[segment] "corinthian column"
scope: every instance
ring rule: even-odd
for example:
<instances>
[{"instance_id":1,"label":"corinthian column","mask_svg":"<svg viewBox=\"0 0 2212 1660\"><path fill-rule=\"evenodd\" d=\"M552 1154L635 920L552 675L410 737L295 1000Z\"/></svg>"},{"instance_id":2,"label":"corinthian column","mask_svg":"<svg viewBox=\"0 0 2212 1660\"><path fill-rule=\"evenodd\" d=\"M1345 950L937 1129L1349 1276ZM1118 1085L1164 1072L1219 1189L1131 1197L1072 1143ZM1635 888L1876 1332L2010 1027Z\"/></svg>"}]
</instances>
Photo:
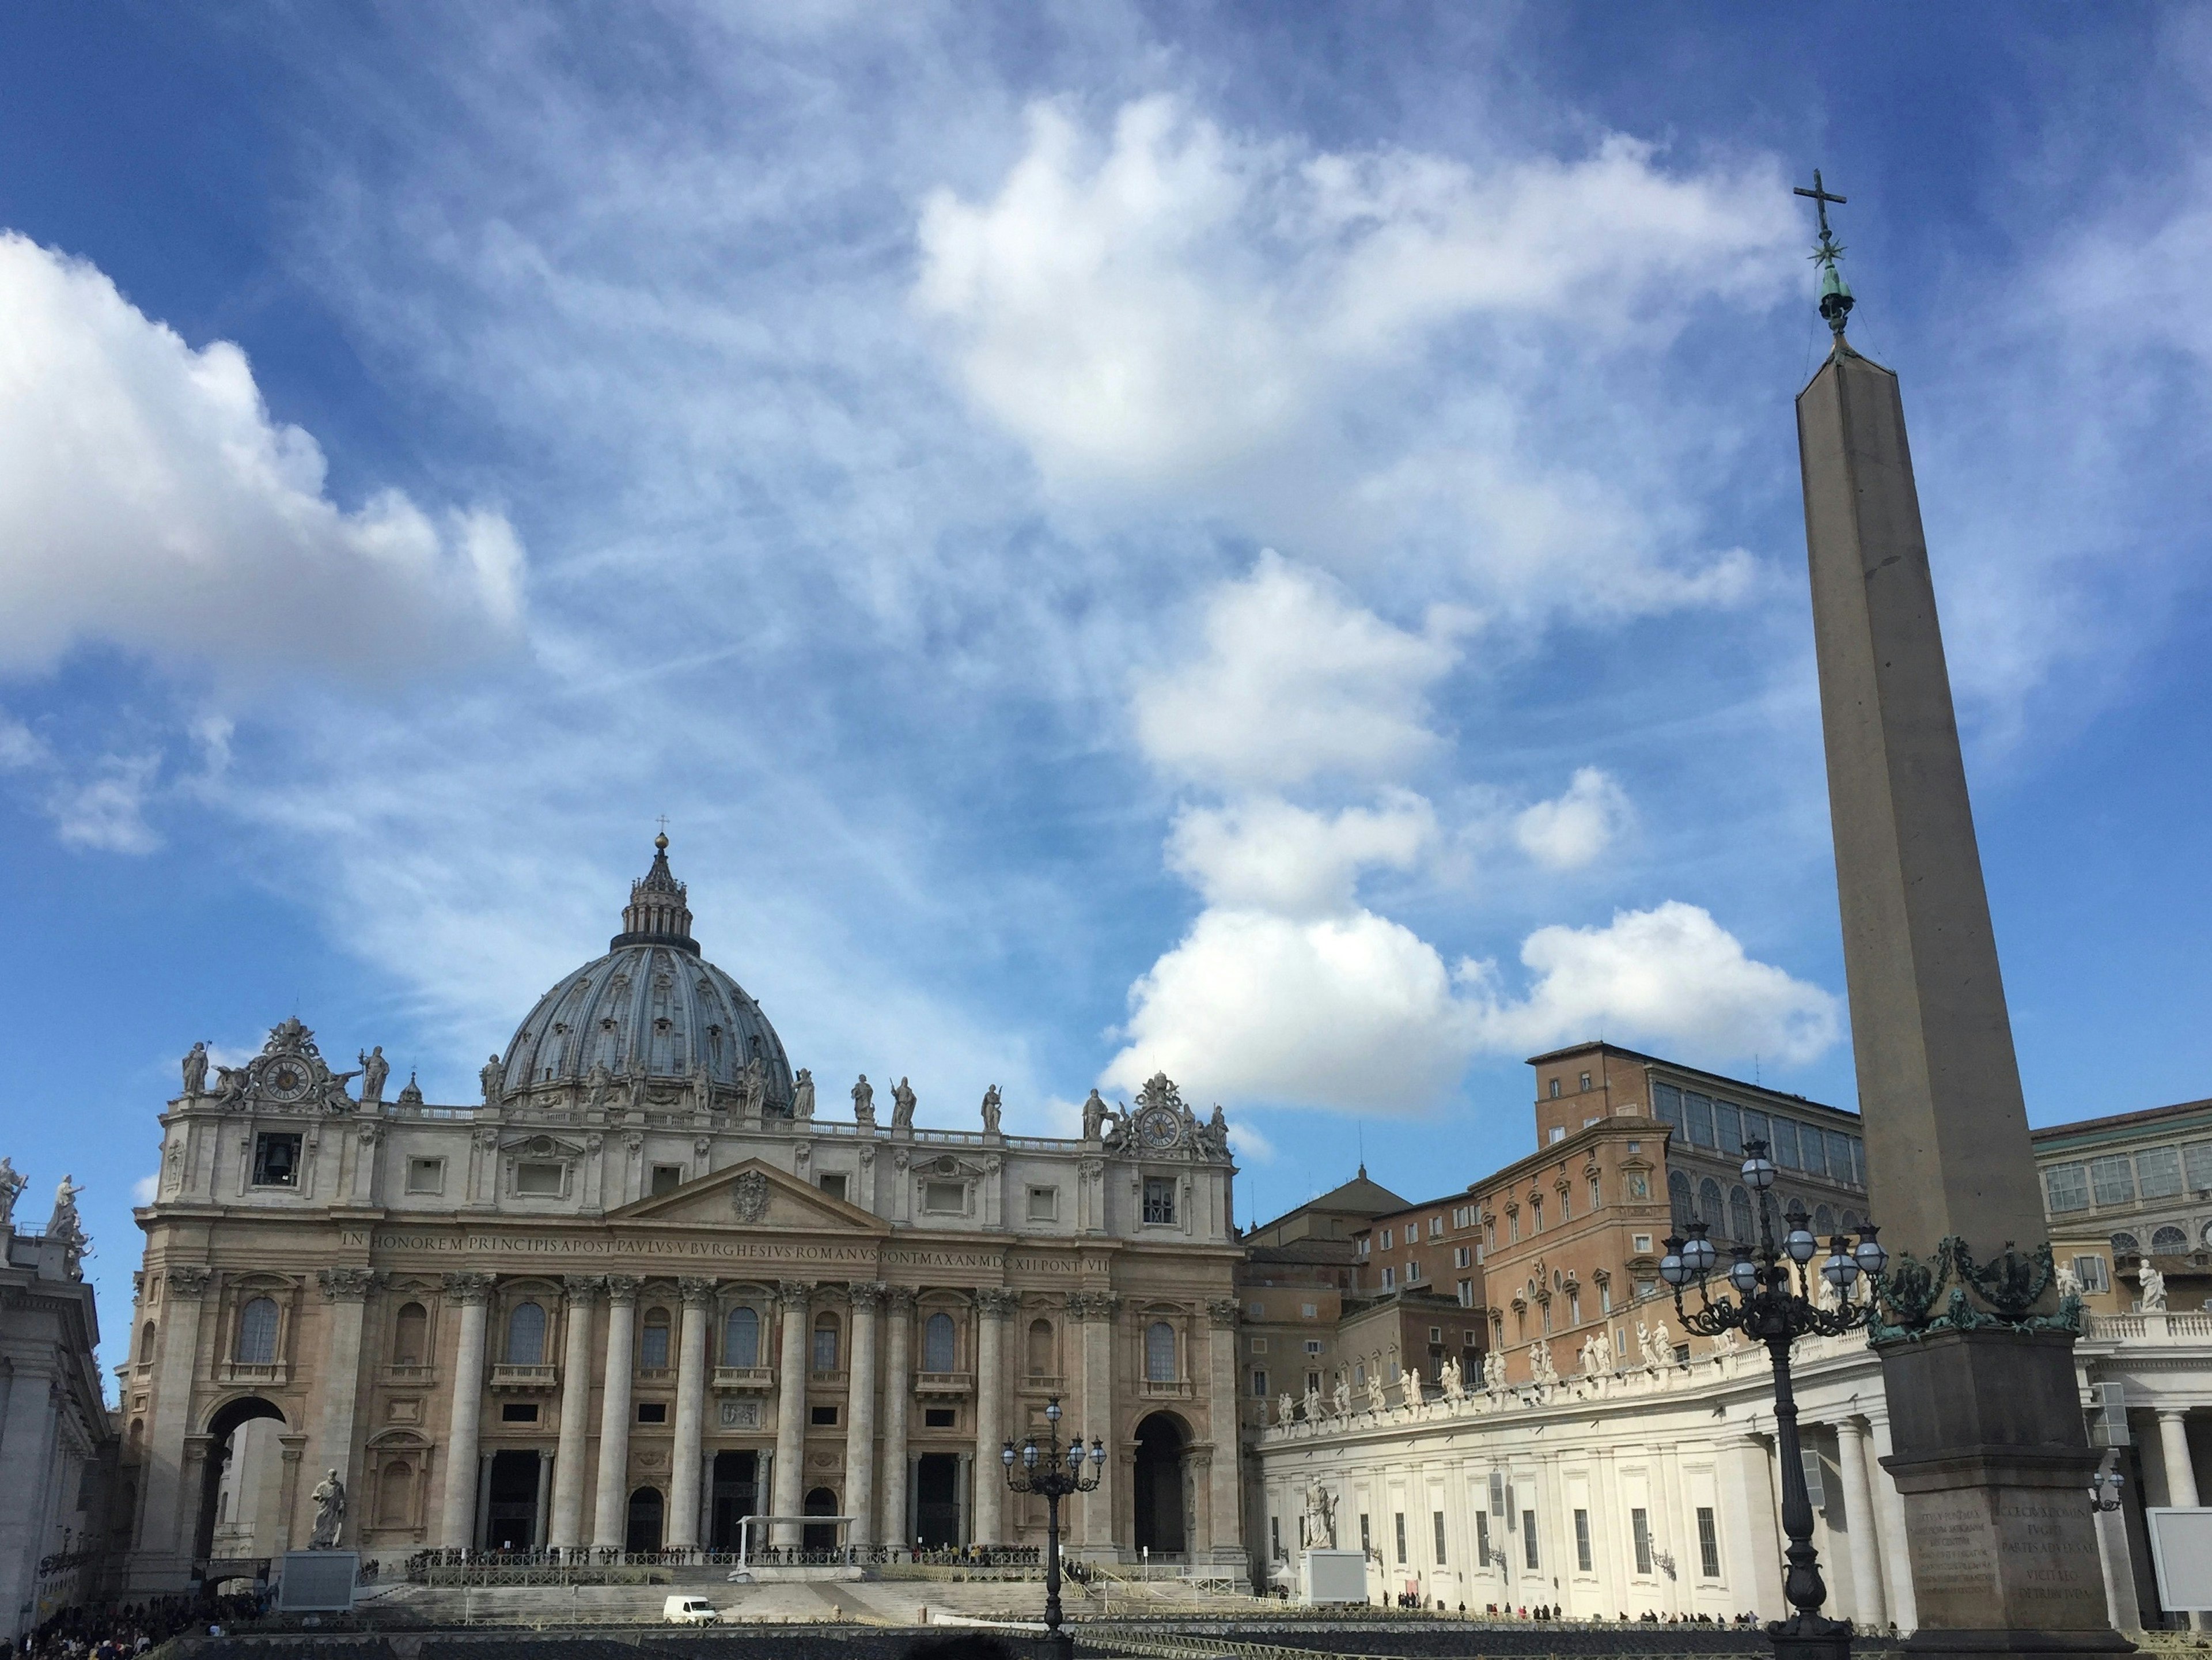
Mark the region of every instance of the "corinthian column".
<instances>
[{"instance_id":1,"label":"corinthian column","mask_svg":"<svg viewBox=\"0 0 2212 1660\"><path fill-rule=\"evenodd\" d=\"M808 1347L812 1286L803 1282L780 1281L777 1289L781 1333L775 1455L773 1478L773 1514L781 1517L798 1516L804 1500L804 1451L807 1411ZM779 1547L796 1547L802 1540L801 1523L779 1521L773 1527L773 1542Z\"/></svg>"},{"instance_id":2,"label":"corinthian column","mask_svg":"<svg viewBox=\"0 0 2212 1660\"><path fill-rule=\"evenodd\" d=\"M365 1267L319 1269L317 1280L328 1308L329 1335L318 1361L321 1410L317 1468L338 1469L348 1486L356 1485L350 1459L360 1383L359 1372L366 1298L379 1277Z\"/></svg>"},{"instance_id":3,"label":"corinthian column","mask_svg":"<svg viewBox=\"0 0 2212 1660\"><path fill-rule=\"evenodd\" d=\"M1209 1473L1211 1531L1207 1544L1218 1558L1241 1554L1239 1459L1239 1441L1236 1381L1236 1334L1241 1305L1233 1296L1208 1302L1209 1434L1213 1448Z\"/></svg>"},{"instance_id":4,"label":"corinthian column","mask_svg":"<svg viewBox=\"0 0 2212 1660\"><path fill-rule=\"evenodd\" d=\"M866 1547L875 1543L874 1524L876 1389L876 1332L878 1308L888 1287L879 1284L861 1283L850 1286L851 1321L848 1406L848 1420L845 1458L846 1491L842 1510L854 1518L848 1535L854 1546Z\"/></svg>"},{"instance_id":5,"label":"corinthian column","mask_svg":"<svg viewBox=\"0 0 2212 1660\"><path fill-rule=\"evenodd\" d=\"M182 1584L196 1541L180 1539L182 1499L188 1491L197 1506L200 1491L186 1483L184 1464L188 1436L197 1420L191 1402L203 1299L213 1280L212 1270L201 1265L179 1264L165 1269L166 1303L161 1307L156 1328L157 1362L150 1429L146 1439L142 1529L132 1566L131 1589Z\"/></svg>"},{"instance_id":6,"label":"corinthian column","mask_svg":"<svg viewBox=\"0 0 2212 1660\"><path fill-rule=\"evenodd\" d=\"M912 1391L910 1346L914 1293L906 1288L889 1288L884 1299L888 1342L884 1385L881 1540L896 1546L909 1542L907 1529L908 1459L907 1445L909 1408Z\"/></svg>"},{"instance_id":7,"label":"corinthian column","mask_svg":"<svg viewBox=\"0 0 2212 1660\"><path fill-rule=\"evenodd\" d=\"M460 1304L461 1320L454 1360L447 1456L446 1478L439 1544L445 1548L470 1548L474 1545L484 1361L490 1276L465 1272L444 1275L443 1286L448 1298Z\"/></svg>"},{"instance_id":8,"label":"corinthian column","mask_svg":"<svg viewBox=\"0 0 2212 1660\"><path fill-rule=\"evenodd\" d=\"M1114 1486L1121 1462L1118 1420L1113 1392L1112 1345L1118 1299L1109 1292L1077 1292L1068 1298L1069 1316L1083 1323L1082 1365L1085 1432L1103 1440L1113 1455L1097 1468L1098 1486L1083 1502L1083 1541L1092 1552L1110 1555L1115 1548Z\"/></svg>"},{"instance_id":9,"label":"corinthian column","mask_svg":"<svg viewBox=\"0 0 2212 1660\"><path fill-rule=\"evenodd\" d=\"M1001 1448L1006 1438L1004 1378L1004 1338L1007 1321L1018 1304L1018 1296L1005 1289L988 1288L975 1292L977 1316L976 1418L977 1453L974 1477L972 1540L984 1545L1003 1544L1003 1501L1006 1491Z\"/></svg>"},{"instance_id":10,"label":"corinthian column","mask_svg":"<svg viewBox=\"0 0 2212 1660\"><path fill-rule=\"evenodd\" d=\"M590 1369L595 1306L605 1286L602 1277L578 1275L565 1278L564 1349L557 1449L553 1475L552 1511L548 1541L551 1548L566 1550L582 1546L582 1511L591 1388Z\"/></svg>"},{"instance_id":11,"label":"corinthian column","mask_svg":"<svg viewBox=\"0 0 2212 1660\"><path fill-rule=\"evenodd\" d=\"M605 1355L601 1422L592 1540L596 1548L621 1549L626 1543L628 1457L630 1424L636 1304L641 1281L635 1276L614 1275L606 1280L610 1303L609 1326Z\"/></svg>"},{"instance_id":12,"label":"corinthian column","mask_svg":"<svg viewBox=\"0 0 2212 1660\"><path fill-rule=\"evenodd\" d=\"M673 1457L669 1516L665 1541L671 1548L690 1548L698 1545L708 1310L714 1298L714 1281L702 1278L685 1278L678 1282L682 1302Z\"/></svg>"}]
</instances>

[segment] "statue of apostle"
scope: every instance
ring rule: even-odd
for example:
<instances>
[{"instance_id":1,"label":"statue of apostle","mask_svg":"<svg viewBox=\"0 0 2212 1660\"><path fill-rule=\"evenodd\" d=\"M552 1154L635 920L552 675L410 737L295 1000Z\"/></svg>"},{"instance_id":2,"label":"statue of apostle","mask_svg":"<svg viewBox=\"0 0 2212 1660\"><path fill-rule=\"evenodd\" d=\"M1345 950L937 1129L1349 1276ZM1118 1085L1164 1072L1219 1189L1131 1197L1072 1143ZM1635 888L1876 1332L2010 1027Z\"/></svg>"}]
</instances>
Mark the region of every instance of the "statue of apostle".
<instances>
[{"instance_id":1,"label":"statue of apostle","mask_svg":"<svg viewBox=\"0 0 2212 1660\"><path fill-rule=\"evenodd\" d=\"M873 1102L873 1090L865 1073L860 1073L851 1092L856 1124L872 1128L877 1124Z\"/></svg>"},{"instance_id":2,"label":"statue of apostle","mask_svg":"<svg viewBox=\"0 0 2212 1660\"><path fill-rule=\"evenodd\" d=\"M380 1103L384 1086L389 1075L389 1067L379 1044L368 1053L356 1052L362 1064L360 1099L366 1104Z\"/></svg>"},{"instance_id":3,"label":"statue of apostle","mask_svg":"<svg viewBox=\"0 0 2212 1660\"><path fill-rule=\"evenodd\" d=\"M988 1136L1000 1134L1001 1099L1000 1087L994 1083L987 1091L982 1099L981 1110L984 1133Z\"/></svg>"},{"instance_id":4,"label":"statue of apostle","mask_svg":"<svg viewBox=\"0 0 2212 1660\"><path fill-rule=\"evenodd\" d=\"M800 1067L796 1073L793 1100L793 1117L797 1120L809 1120L814 1116L816 1096L815 1085L809 1068Z\"/></svg>"},{"instance_id":5,"label":"statue of apostle","mask_svg":"<svg viewBox=\"0 0 2212 1660\"><path fill-rule=\"evenodd\" d=\"M188 1098L198 1097L204 1093L210 1061L205 1041L195 1042L182 1061L182 1077L184 1094Z\"/></svg>"},{"instance_id":6,"label":"statue of apostle","mask_svg":"<svg viewBox=\"0 0 2212 1660\"><path fill-rule=\"evenodd\" d=\"M902 1076L892 1091L894 1104L891 1127L894 1130L912 1128L916 1104L916 1097L907 1077Z\"/></svg>"}]
</instances>

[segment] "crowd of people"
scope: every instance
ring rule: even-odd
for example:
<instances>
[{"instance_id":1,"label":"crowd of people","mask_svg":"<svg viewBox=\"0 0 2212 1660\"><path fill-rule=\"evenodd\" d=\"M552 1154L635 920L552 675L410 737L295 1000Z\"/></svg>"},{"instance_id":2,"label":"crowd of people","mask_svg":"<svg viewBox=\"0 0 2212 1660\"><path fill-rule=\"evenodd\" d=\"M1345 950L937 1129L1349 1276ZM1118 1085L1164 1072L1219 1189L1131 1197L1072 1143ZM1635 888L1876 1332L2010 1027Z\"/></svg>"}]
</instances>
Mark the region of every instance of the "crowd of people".
<instances>
[{"instance_id":1,"label":"crowd of people","mask_svg":"<svg viewBox=\"0 0 2212 1660\"><path fill-rule=\"evenodd\" d=\"M54 1614L8 1651L19 1660L130 1660L181 1632L204 1633L258 1618L265 1610L266 1591L218 1596L212 1592L173 1596L101 1608L70 1608Z\"/></svg>"}]
</instances>

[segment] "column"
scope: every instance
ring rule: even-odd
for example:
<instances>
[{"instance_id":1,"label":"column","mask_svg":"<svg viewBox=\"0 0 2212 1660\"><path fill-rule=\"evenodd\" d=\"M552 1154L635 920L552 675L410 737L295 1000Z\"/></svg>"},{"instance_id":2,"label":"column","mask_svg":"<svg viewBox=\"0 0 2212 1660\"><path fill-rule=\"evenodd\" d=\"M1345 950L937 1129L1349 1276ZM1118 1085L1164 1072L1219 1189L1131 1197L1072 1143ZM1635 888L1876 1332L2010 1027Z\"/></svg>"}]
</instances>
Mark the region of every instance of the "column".
<instances>
[{"instance_id":1,"label":"column","mask_svg":"<svg viewBox=\"0 0 2212 1660\"><path fill-rule=\"evenodd\" d=\"M877 1314L887 1286L873 1283L857 1283L849 1287L851 1321L848 1359L848 1431L845 1456L846 1487L842 1510L854 1517L849 1530L850 1541L858 1548L875 1543L874 1525Z\"/></svg>"},{"instance_id":2,"label":"column","mask_svg":"<svg viewBox=\"0 0 2212 1660\"><path fill-rule=\"evenodd\" d=\"M1858 1419L1846 1416L1837 1423L1839 1467L1844 1487L1849 1553L1854 1593L1853 1616L1862 1631L1880 1631L1887 1617L1881 1584L1875 1509L1865 1443L1866 1430Z\"/></svg>"},{"instance_id":3,"label":"column","mask_svg":"<svg viewBox=\"0 0 2212 1660\"><path fill-rule=\"evenodd\" d=\"M1213 1452L1208 1473L1212 1526L1208 1544L1216 1562L1241 1558L1239 1449L1240 1438L1237 1414L1236 1334L1241 1304L1232 1296L1208 1302L1209 1420Z\"/></svg>"},{"instance_id":4,"label":"column","mask_svg":"<svg viewBox=\"0 0 2212 1660\"><path fill-rule=\"evenodd\" d=\"M1869 1413L1870 1449L1880 1474L1869 1471L1878 1515L1877 1535L1881 1546L1885 1574L1885 1599L1890 1619L1902 1633L1911 1633L1917 1624L1903 1500L1887 1469L1890 1444L1887 1418L1884 1412Z\"/></svg>"},{"instance_id":5,"label":"column","mask_svg":"<svg viewBox=\"0 0 2212 1660\"><path fill-rule=\"evenodd\" d=\"M551 1548L568 1551L583 1546L582 1513L587 1445L594 1310L605 1283L600 1276L568 1276L564 1282L564 1349L557 1449L553 1474L552 1511L547 1543Z\"/></svg>"},{"instance_id":6,"label":"column","mask_svg":"<svg viewBox=\"0 0 2212 1660\"><path fill-rule=\"evenodd\" d=\"M300 1477L307 1438L304 1434L279 1436L281 1481L280 1493L273 1532L280 1550L302 1548L312 1533L312 1519L299 1517L301 1484ZM302 1519L307 1519L307 1525L301 1525Z\"/></svg>"},{"instance_id":7,"label":"column","mask_svg":"<svg viewBox=\"0 0 2212 1660\"><path fill-rule=\"evenodd\" d=\"M490 1276L465 1271L445 1275L443 1283L447 1298L460 1306L460 1326L454 1352L444 1498L438 1541L445 1548L473 1548L475 1542L477 1486Z\"/></svg>"},{"instance_id":8,"label":"column","mask_svg":"<svg viewBox=\"0 0 2212 1660\"><path fill-rule=\"evenodd\" d=\"M1777 1529L1778 1505L1768 1448L1756 1437L1746 1435L1718 1442L1717 1477L1723 1511L1719 1521L1732 1600L1765 1617L1778 1617L1789 1611L1783 1596L1783 1568Z\"/></svg>"},{"instance_id":9,"label":"column","mask_svg":"<svg viewBox=\"0 0 2212 1660\"><path fill-rule=\"evenodd\" d=\"M896 1545L911 1543L908 1528L909 1459L908 1450L908 1418L912 1391L910 1350L914 1293L904 1287L888 1288L884 1298L887 1358L884 1386L881 1541Z\"/></svg>"},{"instance_id":10,"label":"column","mask_svg":"<svg viewBox=\"0 0 2212 1660\"><path fill-rule=\"evenodd\" d=\"M1068 1298L1070 1316L1082 1322L1083 1400L1086 1434L1103 1440L1110 1453L1106 1463L1097 1467L1098 1487L1083 1500L1083 1542L1093 1554L1114 1560L1118 1540L1115 1499L1122 1463L1122 1442L1113 1390L1113 1341L1118 1301L1110 1292L1078 1292Z\"/></svg>"},{"instance_id":11,"label":"column","mask_svg":"<svg viewBox=\"0 0 2212 1660\"><path fill-rule=\"evenodd\" d=\"M2161 1408L2157 1411L2162 1461L2167 1490L2166 1504L2173 1507L2191 1508L2199 1505L2198 1490L2186 1433L2185 1410Z\"/></svg>"},{"instance_id":12,"label":"column","mask_svg":"<svg viewBox=\"0 0 2212 1660\"><path fill-rule=\"evenodd\" d=\"M609 1318L604 1363L600 1437L592 1542L595 1548L621 1549L627 1544L628 1461L639 1279L632 1275L608 1276Z\"/></svg>"},{"instance_id":13,"label":"column","mask_svg":"<svg viewBox=\"0 0 2212 1660\"><path fill-rule=\"evenodd\" d=\"M672 1548L690 1548L698 1546L708 1317L715 1296L714 1281L702 1277L679 1280L681 1303L675 1424L665 1542Z\"/></svg>"},{"instance_id":14,"label":"column","mask_svg":"<svg viewBox=\"0 0 2212 1660\"><path fill-rule=\"evenodd\" d=\"M779 1383L772 1514L780 1517L796 1517L803 1506L804 1446L806 1425L811 1285L785 1280L777 1288L781 1327ZM794 1548L802 1542L802 1523L780 1521L772 1527L772 1544Z\"/></svg>"},{"instance_id":15,"label":"column","mask_svg":"<svg viewBox=\"0 0 2212 1660\"><path fill-rule=\"evenodd\" d=\"M974 1500L974 1541L987 1545L1004 1543L1003 1508L1006 1487L1000 1449L1007 1438L1004 1382L1004 1342L1006 1323L1018 1301L1014 1293L1000 1288L985 1288L975 1294L977 1317L976 1363L976 1460Z\"/></svg>"},{"instance_id":16,"label":"column","mask_svg":"<svg viewBox=\"0 0 2212 1660\"><path fill-rule=\"evenodd\" d=\"M181 1588L194 1541L179 1539L187 1490L196 1506L200 1489L184 1481L183 1456L192 1426L191 1406L203 1298L213 1279L210 1268L179 1264L165 1270L166 1300L156 1315L159 1358L153 1404L144 1446L143 1527L131 1581L133 1590Z\"/></svg>"},{"instance_id":17,"label":"column","mask_svg":"<svg viewBox=\"0 0 2212 1660\"><path fill-rule=\"evenodd\" d=\"M351 1459L360 1380L360 1368L366 1299L378 1276L363 1267L319 1269L317 1280L328 1311L329 1332L319 1359L320 1409L317 1472L336 1468L349 1492L358 1487Z\"/></svg>"}]
</instances>

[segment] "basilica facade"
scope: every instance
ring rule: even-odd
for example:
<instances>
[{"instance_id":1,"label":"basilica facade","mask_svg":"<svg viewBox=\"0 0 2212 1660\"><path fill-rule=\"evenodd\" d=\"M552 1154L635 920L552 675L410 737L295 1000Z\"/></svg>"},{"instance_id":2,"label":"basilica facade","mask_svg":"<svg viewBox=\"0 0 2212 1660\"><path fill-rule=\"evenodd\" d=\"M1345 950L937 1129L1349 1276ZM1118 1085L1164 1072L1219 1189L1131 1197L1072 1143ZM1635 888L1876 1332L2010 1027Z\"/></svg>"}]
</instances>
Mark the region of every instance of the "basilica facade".
<instances>
[{"instance_id":1,"label":"basilica facade","mask_svg":"<svg viewBox=\"0 0 2212 1660\"><path fill-rule=\"evenodd\" d=\"M1046 1402L1060 1398L1064 1426L1110 1449L1097 1491L1075 1501L1068 1529L1079 1554L1240 1564L1232 1170L1221 1114L1196 1116L1163 1076L1119 1111L1093 1095L1076 1139L1004 1134L994 1085L973 1129L923 1128L908 1080L858 1080L831 1119L752 997L702 955L662 837L606 954L559 980L483 1069L480 1103L434 1105L410 1082L387 1102L380 1050L339 1072L296 1018L277 1026L250 1065L212 1069L197 1045L166 1113L157 1198L137 1213L147 1239L121 1392L133 1591L166 1589L307 1542L316 1488L335 1470L348 1493L345 1542L382 1558L426 1548L734 1549L740 1544L1042 1543L1043 1503L1007 1492L1000 1450L1042 1429Z\"/></svg>"}]
</instances>

